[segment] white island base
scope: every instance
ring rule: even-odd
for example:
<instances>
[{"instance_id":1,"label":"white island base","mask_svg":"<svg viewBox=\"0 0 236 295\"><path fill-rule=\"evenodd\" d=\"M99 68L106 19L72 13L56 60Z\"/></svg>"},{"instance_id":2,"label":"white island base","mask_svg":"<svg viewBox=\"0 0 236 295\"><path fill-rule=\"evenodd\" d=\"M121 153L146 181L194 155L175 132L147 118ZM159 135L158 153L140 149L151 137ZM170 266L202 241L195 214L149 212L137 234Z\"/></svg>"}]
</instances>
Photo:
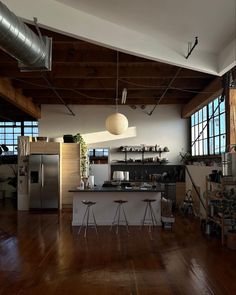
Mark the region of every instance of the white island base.
<instances>
[{"instance_id":1,"label":"white island base","mask_svg":"<svg viewBox=\"0 0 236 295\"><path fill-rule=\"evenodd\" d=\"M81 225L82 221L86 208L86 207L81 201L86 200L97 202L93 207L94 214L98 225L111 225L114 217L117 206L117 203L114 203L114 200L127 200L128 202L124 204L124 207L128 221L129 225L140 225L142 221L144 214L146 203L142 201L145 199L155 199L156 201L152 203L153 210L154 210L158 225L161 225L161 192L157 191L127 191L118 191L114 192L104 191L71 191L73 194L73 214L72 225L75 226ZM124 219L122 213L121 217Z\"/></svg>"}]
</instances>

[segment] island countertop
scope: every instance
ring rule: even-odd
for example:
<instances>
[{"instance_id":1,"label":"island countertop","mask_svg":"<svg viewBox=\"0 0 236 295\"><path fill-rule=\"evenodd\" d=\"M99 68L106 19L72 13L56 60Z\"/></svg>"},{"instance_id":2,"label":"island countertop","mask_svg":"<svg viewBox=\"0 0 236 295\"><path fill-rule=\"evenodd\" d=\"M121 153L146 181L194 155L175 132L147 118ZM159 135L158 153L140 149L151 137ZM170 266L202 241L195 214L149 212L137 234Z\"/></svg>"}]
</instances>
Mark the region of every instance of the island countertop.
<instances>
[{"instance_id":1,"label":"island countertop","mask_svg":"<svg viewBox=\"0 0 236 295\"><path fill-rule=\"evenodd\" d=\"M89 200L94 202L93 210L97 221L98 225L111 225L117 208L115 201L121 199L126 201L124 206L129 224L132 225L140 225L142 219L144 215L146 203L142 201L146 199L153 199L152 208L155 213L158 224L161 224L160 215L161 217L160 203L162 192L164 192L164 187L160 185L155 188L149 187L134 187L129 188L121 187L101 187L96 186L95 188L91 189L80 190L76 188L69 190L73 195L73 209L72 226L81 225L83 216L86 209L86 207L83 203L84 200Z\"/></svg>"},{"instance_id":2,"label":"island countertop","mask_svg":"<svg viewBox=\"0 0 236 295\"><path fill-rule=\"evenodd\" d=\"M94 192L102 192L100 193L107 192L120 192L118 193L126 192L124 193L131 192L163 192L165 191L163 187L159 186L161 187L153 188L145 188L147 187L141 188L130 188L112 187L95 187L92 189L87 189L81 190L76 188L74 189L69 190L69 192L74 192L72 193L78 192L82 192L80 193L87 192L91 193Z\"/></svg>"}]
</instances>

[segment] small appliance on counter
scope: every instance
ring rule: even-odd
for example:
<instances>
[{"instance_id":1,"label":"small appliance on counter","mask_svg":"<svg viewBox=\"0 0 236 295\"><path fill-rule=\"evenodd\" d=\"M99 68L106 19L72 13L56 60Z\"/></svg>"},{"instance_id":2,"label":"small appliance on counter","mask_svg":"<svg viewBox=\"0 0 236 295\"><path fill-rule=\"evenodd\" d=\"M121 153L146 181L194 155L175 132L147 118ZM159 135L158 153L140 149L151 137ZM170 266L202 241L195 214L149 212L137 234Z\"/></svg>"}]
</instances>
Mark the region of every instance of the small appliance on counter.
<instances>
[{"instance_id":1,"label":"small appliance on counter","mask_svg":"<svg viewBox=\"0 0 236 295\"><path fill-rule=\"evenodd\" d=\"M114 171L113 174L113 180L118 181L123 181L125 179L124 172L125 171Z\"/></svg>"}]
</instances>

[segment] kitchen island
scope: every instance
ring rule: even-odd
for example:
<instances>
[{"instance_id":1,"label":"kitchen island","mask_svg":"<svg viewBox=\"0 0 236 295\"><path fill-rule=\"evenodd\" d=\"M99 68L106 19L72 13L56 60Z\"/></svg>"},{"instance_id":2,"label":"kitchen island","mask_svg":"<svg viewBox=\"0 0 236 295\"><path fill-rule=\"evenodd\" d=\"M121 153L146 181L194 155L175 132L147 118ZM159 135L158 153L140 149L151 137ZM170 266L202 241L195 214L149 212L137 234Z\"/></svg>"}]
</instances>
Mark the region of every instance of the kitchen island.
<instances>
[{"instance_id":1,"label":"kitchen island","mask_svg":"<svg viewBox=\"0 0 236 295\"><path fill-rule=\"evenodd\" d=\"M129 201L124 205L129 225L140 225L143 218L146 204L143 200L146 199L154 199L157 201L152 203L156 218L159 225L161 225L161 206L160 208L161 200L161 195L164 191L164 187L160 186L156 188L129 188L107 187L97 187L99 188L81 190L77 189L73 189L68 192L73 193L73 212L72 225L75 226L81 225L82 220L86 207L82 202L84 200L88 200L96 202L93 208L96 219L98 225L111 225L115 214L117 204L113 201L120 199Z\"/></svg>"}]
</instances>

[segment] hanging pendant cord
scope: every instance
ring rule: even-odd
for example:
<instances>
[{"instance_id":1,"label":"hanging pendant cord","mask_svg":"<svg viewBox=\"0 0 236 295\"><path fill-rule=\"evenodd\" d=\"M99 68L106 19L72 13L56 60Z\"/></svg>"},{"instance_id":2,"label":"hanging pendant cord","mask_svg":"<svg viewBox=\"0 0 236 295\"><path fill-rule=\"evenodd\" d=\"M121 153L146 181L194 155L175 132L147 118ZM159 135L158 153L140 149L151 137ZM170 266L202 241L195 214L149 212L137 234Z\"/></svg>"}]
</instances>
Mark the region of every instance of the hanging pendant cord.
<instances>
[{"instance_id":1,"label":"hanging pendant cord","mask_svg":"<svg viewBox=\"0 0 236 295\"><path fill-rule=\"evenodd\" d=\"M119 71L119 53L117 50L117 57L116 72L116 100L115 98L116 106L116 112L118 112L118 90L119 84L118 86Z\"/></svg>"}]
</instances>

